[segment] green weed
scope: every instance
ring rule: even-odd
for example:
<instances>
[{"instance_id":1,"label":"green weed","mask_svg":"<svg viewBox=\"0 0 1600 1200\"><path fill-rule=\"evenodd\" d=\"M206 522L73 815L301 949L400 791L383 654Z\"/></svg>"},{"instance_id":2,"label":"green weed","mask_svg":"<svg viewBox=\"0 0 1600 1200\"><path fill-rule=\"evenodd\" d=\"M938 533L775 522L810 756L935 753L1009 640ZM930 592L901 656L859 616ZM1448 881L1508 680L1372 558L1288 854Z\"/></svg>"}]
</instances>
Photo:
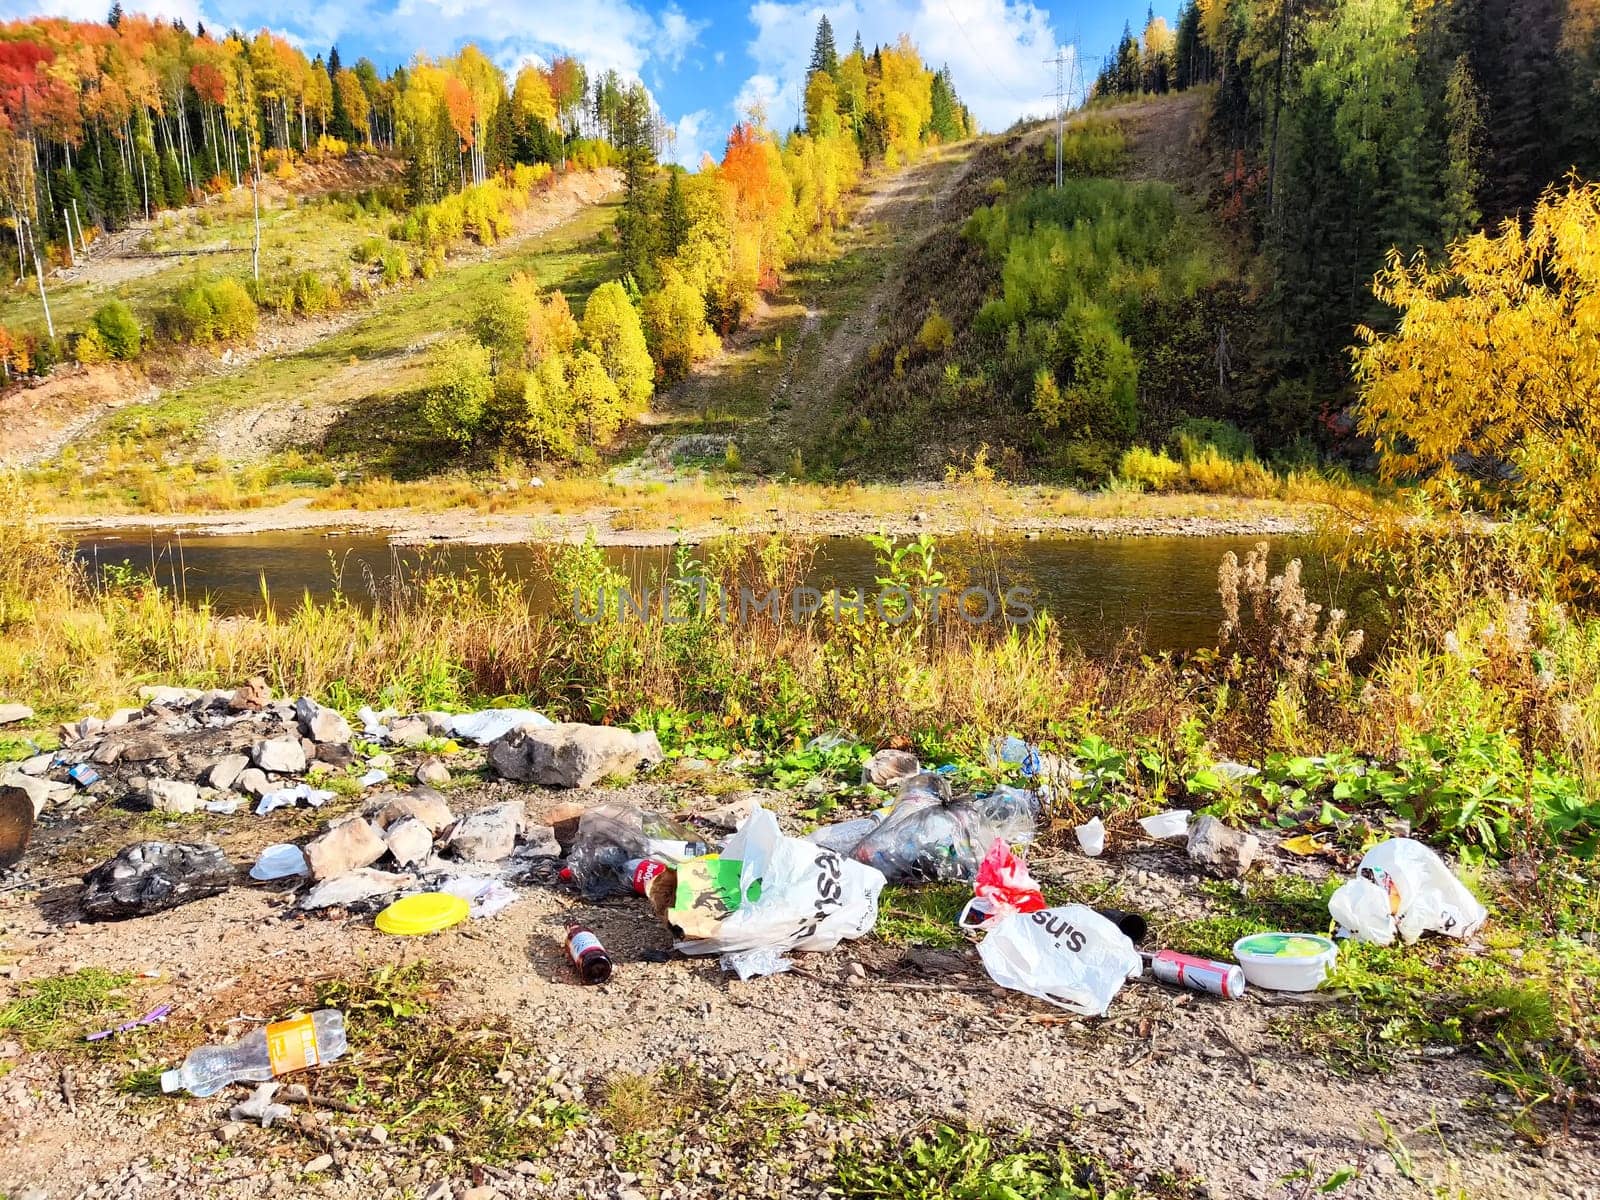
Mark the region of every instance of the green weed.
<instances>
[{"instance_id":1,"label":"green weed","mask_svg":"<svg viewBox=\"0 0 1600 1200\"><path fill-rule=\"evenodd\" d=\"M28 1049L55 1050L79 1043L86 1034L113 1023L129 1010L130 1002L124 991L134 980L131 974L86 968L67 974L23 983L20 995L0 1009L0 1032L17 1036Z\"/></svg>"}]
</instances>

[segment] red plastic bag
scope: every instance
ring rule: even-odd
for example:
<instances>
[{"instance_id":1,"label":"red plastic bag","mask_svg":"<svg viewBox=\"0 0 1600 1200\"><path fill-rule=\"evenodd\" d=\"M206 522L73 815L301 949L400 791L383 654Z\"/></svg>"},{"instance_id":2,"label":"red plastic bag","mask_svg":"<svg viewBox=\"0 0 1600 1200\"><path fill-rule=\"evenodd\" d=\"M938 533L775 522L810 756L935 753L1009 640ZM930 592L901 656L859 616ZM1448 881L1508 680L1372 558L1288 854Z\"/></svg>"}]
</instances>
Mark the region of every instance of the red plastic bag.
<instances>
[{"instance_id":1,"label":"red plastic bag","mask_svg":"<svg viewBox=\"0 0 1600 1200\"><path fill-rule=\"evenodd\" d=\"M968 929L985 929L1014 914L1040 911L1046 907L1046 902L1038 885L1029 872L1026 863L1016 855L1004 839L996 838L979 865L975 883L975 894L958 919L958 925Z\"/></svg>"}]
</instances>

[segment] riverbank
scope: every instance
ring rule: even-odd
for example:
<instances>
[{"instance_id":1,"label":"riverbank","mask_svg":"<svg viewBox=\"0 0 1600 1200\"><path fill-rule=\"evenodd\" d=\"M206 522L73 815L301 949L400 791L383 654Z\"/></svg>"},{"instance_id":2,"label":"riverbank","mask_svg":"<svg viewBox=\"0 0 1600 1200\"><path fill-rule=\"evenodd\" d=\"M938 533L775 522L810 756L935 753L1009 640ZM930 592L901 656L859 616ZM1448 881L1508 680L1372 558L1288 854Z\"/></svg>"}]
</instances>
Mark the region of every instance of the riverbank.
<instances>
[{"instance_id":1,"label":"riverbank","mask_svg":"<svg viewBox=\"0 0 1600 1200\"><path fill-rule=\"evenodd\" d=\"M793 534L821 537L993 534L1101 537L1217 537L1282 536L1310 533L1332 508L1320 503L1199 495L1138 495L999 485L976 489L945 485L861 487L778 485L710 488L700 483L583 488L528 488L439 497L449 504L354 507L302 497L267 507L188 512L44 512L39 520L70 534L109 529L137 529L197 536L328 530L386 535L395 544L447 543L473 545L533 543L576 544L591 539L601 546L638 547L697 544L731 534Z\"/></svg>"}]
</instances>

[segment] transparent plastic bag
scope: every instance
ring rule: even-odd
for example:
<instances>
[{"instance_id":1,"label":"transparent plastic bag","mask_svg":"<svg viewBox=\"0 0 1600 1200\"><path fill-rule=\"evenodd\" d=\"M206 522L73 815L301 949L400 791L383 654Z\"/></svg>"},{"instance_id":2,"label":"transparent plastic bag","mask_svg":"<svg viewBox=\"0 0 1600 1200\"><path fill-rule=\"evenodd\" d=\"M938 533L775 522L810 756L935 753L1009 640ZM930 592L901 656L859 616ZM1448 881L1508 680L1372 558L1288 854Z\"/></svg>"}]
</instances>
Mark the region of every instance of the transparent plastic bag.
<instances>
[{"instance_id":1,"label":"transparent plastic bag","mask_svg":"<svg viewBox=\"0 0 1600 1200\"><path fill-rule=\"evenodd\" d=\"M1356 877L1343 885L1329 898L1330 913L1344 934L1356 940L1390 945L1397 934L1405 944L1412 944L1424 933L1435 932L1458 938L1468 938L1487 920L1487 910L1429 847L1411 838L1393 838L1374 847L1361 859Z\"/></svg>"},{"instance_id":2,"label":"transparent plastic bag","mask_svg":"<svg viewBox=\"0 0 1600 1200\"><path fill-rule=\"evenodd\" d=\"M891 813L852 850L851 857L882 872L890 882L944 881L975 881L981 859L997 838L1009 843L1027 842L1036 834L1039 803L1032 792L1006 788L987 796L948 799L948 786L941 777L922 775L908 781ZM937 779L944 796L936 787L919 785L919 780Z\"/></svg>"},{"instance_id":3,"label":"transparent plastic bag","mask_svg":"<svg viewBox=\"0 0 1600 1200\"><path fill-rule=\"evenodd\" d=\"M1084 905L1070 905L1013 915L1002 920L979 945L978 953L992 979L998 984L1083 1015L1103 1016L1114 998L1128 980L1142 974L1143 962L1132 941L1110 920Z\"/></svg>"},{"instance_id":4,"label":"transparent plastic bag","mask_svg":"<svg viewBox=\"0 0 1600 1200\"><path fill-rule=\"evenodd\" d=\"M681 822L625 804L606 804L583 813L566 865L569 877L589 900L634 893L638 863L646 861L675 865L708 852L702 836Z\"/></svg>"}]
</instances>

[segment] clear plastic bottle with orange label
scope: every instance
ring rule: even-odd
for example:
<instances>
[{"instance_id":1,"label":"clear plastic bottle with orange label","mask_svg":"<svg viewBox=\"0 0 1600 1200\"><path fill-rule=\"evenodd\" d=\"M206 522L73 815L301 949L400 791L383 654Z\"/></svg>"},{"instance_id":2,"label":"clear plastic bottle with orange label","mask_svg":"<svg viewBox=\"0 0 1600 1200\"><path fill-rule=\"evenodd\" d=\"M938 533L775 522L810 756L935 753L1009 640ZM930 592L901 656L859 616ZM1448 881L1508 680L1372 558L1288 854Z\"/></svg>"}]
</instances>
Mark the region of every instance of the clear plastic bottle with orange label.
<instances>
[{"instance_id":1,"label":"clear plastic bottle with orange label","mask_svg":"<svg viewBox=\"0 0 1600 1200\"><path fill-rule=\"evenodd\" d=\"M189 1054L180 1068L164 1072L160 1078L163 1092L185 1090L196 1097L208 1097L235 1081L263 1082L278 1076L335 1060L348 1051L343 1013L333 1009L324 1009L267 1025L230 1044L197 1048Z\"/></svg>"}]
</instances>

